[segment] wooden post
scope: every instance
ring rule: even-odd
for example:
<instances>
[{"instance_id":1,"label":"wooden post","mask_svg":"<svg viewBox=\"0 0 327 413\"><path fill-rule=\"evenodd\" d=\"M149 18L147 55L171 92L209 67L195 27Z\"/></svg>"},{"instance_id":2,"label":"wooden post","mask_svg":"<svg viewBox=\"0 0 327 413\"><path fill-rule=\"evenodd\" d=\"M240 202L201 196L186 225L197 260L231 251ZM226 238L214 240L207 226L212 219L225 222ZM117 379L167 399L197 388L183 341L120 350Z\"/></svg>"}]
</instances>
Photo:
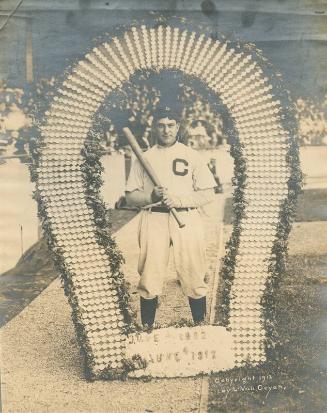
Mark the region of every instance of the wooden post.
<instances>
[{"instance_id":1,"label":"wooden post","mask_svg":"<svg viewBox=\"0 0 327 413\"><path fill-rule=\"evenodd\" d=\"M32 36L33 38L32 29L32 20L31 18L27 18L26 25L27 23L26 32L26 79L28 83L32 83L34 81L33 60L33 41Z\"/></svg>"},{"instance_id":2,"label":"wooden post","mask_svg":"<svg viewBox=\"0 0 327 413\"><path fill-rule=\"evenodd\" d=\"M20 230L21 246L21 256L22 256L24 251L23 242L23 227L24 226L20 225Z\"/></svg>"}]
</instances>

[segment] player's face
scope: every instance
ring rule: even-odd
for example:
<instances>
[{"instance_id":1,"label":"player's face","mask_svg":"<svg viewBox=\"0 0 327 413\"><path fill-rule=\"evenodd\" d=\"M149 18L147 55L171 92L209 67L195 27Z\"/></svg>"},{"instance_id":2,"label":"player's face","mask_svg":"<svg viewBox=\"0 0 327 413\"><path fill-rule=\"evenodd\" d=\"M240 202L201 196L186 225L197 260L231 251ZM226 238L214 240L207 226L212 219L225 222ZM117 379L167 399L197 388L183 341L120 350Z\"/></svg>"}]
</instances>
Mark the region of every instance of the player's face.
<instances>
[{"instance_id":1,"label":"player's face","mask_svg":"<svg viewBox=\"0 0 327 413\"><path fill-rule=\"evenodd\" d=\"M177 134L179 129L179 124L175 121L177 120L167 118L163 118L157 120L154 126L157 140L157 143L162 146L170 146L174 144L177 138Z\"/></svg>"}]
</instances>

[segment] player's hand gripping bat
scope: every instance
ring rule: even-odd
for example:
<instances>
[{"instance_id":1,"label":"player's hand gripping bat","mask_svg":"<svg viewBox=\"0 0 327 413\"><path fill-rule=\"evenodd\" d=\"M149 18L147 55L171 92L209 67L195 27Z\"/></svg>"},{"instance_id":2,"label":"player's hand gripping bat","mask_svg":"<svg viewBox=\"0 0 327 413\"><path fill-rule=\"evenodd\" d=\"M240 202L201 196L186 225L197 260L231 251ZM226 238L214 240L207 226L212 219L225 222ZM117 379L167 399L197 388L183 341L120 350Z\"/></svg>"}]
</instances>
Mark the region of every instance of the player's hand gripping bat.
<instances>
[{"instance_id":1,"label":"player's hand gripping bat","mask_svg":"<svg viewBox=\"0 0 327 413\"><path fill-rule=\"evenodd\" d=\"M153 169L149 162L144 158L143 153L136 139L128 127L124 127L122 130L128 141L133 151L155 186L162 186L159 179ZM175 208L170 208L170 210L178 224L181 229L186 226L180 219L178 213Z\"/></svg>"}]
</instances>

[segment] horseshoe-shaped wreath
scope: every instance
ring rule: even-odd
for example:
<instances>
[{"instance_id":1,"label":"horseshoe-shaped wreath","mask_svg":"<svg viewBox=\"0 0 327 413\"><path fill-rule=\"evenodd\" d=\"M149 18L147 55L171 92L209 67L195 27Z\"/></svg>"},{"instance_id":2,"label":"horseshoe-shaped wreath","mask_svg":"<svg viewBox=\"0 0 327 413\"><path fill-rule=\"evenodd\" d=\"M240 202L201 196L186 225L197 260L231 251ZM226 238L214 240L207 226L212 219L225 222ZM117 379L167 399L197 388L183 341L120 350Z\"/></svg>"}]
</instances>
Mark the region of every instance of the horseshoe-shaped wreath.
<instances>
[{"instance_id":1,"label":"horseshoe-shaped wreath","mask_svg":"<svg viewBox=\"0 0 327 413\"><path fill-rule=\"evenodd\" d=\"M222 272L225 288L221 304L224 324L229 326L233 335L236 366L246 362L257 364L265 360L273 329L273 289L283 268L285 245L290 228L289 219L299 186L298 156L292 126L284 119L288 109L280 96L285 96L265 70L263 62L254 48L235 46L225 41L214 40L202 34L176 27L159 25L156 29L143 26L133 27L122 35L100 45L81 59L59 89L40 129L41 139L38 147L32 174L37 184L36 196L45 231L63 280L66 293L73 311L73 318L80 346L85 356L88 377L103 377L103 372L122 368L123 364L127 330L131 319L123 276L120 270L121 257L113 241L105 230L104 207L95 190L97 183L90 180L90 174L99 168L99 160L92 152L92 145L85 146L94 115L106 97L119 88L138 70L169 70L178 71L201 80L227 107L238 133L238 145L232 146L231 152L235 159L235 184L234 201L236 216L233 232L223 264Z\"/></svg>"}]
</instances>

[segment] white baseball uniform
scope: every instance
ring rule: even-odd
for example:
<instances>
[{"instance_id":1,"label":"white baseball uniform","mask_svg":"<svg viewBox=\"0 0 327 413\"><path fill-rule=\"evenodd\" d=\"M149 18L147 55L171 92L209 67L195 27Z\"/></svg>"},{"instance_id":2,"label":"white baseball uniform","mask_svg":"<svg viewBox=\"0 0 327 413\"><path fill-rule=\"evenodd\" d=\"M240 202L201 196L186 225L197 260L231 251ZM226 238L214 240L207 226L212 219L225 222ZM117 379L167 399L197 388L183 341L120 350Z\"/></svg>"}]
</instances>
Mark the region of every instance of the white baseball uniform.
<instances>
[{"instance_id":1,"label":"white baseball uniform","mask_svg":"<svg viewBox=\"0 0 327 413\"><path fill-rule=\"evenodd\" d=\"M182 221L186 224L184 228L180 228L171 213L151 211L151 204L144 207L141 214L138 232L140 251L138 270L141 277L138 288L140 295L145 298L153 298L162 293L162 288L168 265L170 246L173 246L175 266L184 294L192 298L200 298L206 295L207 288L204 280L206 269L205 244L202 218L196 207L202 205L199 201L199 190L214 188L216 184L211 172L199 153L183 144L177 142L171 146L167 147L155 145L143 154L155 171L163 187L167 188L168 193L178 199L182 210L177 209ZM137 158L132 165L126 188L127 193L138 190L151 194L154 185Z\"/></svg>"}]
</instances>

